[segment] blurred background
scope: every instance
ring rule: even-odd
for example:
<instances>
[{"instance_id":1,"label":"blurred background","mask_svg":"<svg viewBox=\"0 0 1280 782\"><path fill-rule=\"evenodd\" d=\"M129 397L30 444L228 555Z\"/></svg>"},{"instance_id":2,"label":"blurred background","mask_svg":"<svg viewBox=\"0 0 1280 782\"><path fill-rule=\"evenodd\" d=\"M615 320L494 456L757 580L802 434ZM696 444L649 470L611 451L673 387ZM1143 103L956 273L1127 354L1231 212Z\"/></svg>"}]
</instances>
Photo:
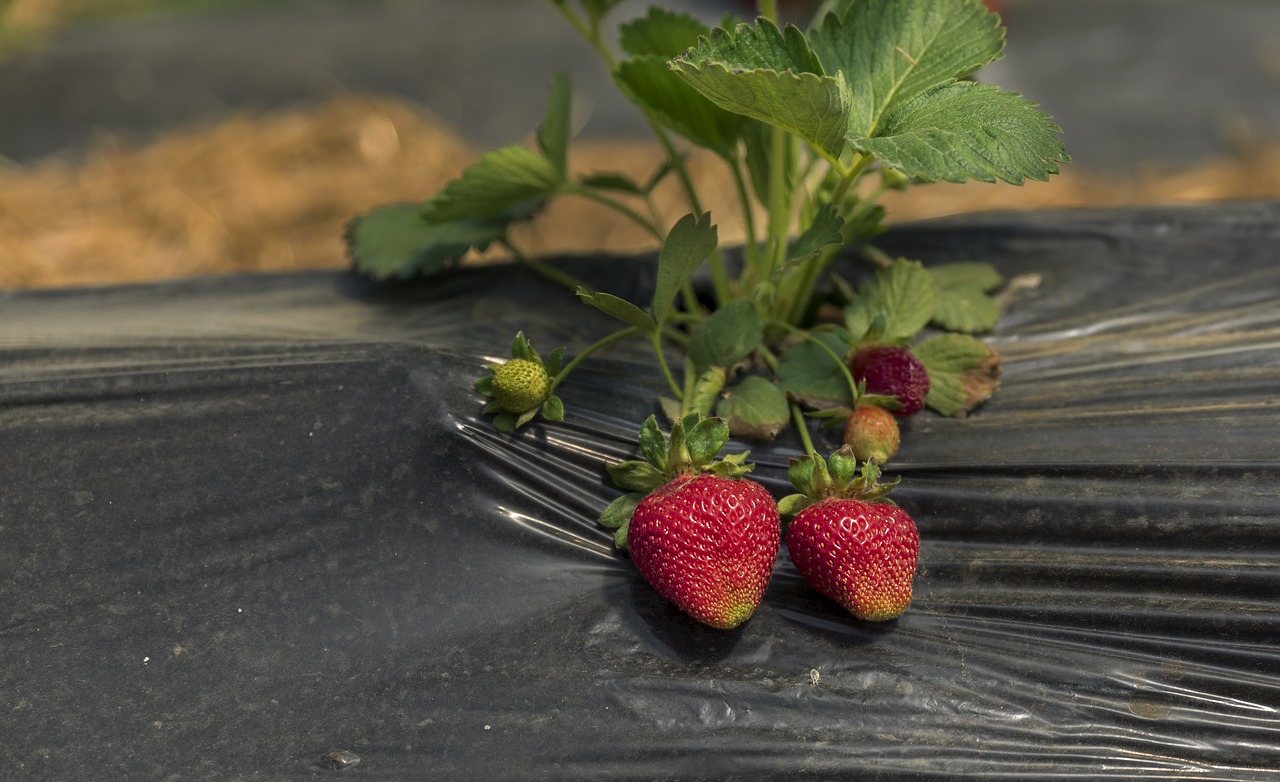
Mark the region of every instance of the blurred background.
<instances>
[{"instance_id":1,"label":"blurred background","mask_svg":"<svg viewBox=\"0 0 1280 782\"><path fill-rule=\"evenodd\" d=\"M0 0L0 289L134 282L202 274L345 266L341 231L350 217L381 202L424 199L489 147L530 140L539 120L551 74L566 69L573 76L577 140L570 162L576 171L622 171L644 179L661 156L640 118L613 90L603 67L547 3L539 0ZM981 210L1198 202L1280 196L1280 3L1275 0L1004 0L1000 5L1008 31L1007 56L979 76L1038 101L1062 125L1073 164L1046 185L930 185L885 199L893 221ZM559 202L519 238L537 252L630 252L651 247L645 234L593 204ZM694 156L690 164L727 241L741 236L731 186L717 160ZM744 0L663 0L710 22L754 11ZM648 3L628 0L612 16L616 23L642 14ZM658 196L672 221L685 210L675 190ZM800 19L809 6L793 1L787 12Z\"/></svg>"}]
</instances>

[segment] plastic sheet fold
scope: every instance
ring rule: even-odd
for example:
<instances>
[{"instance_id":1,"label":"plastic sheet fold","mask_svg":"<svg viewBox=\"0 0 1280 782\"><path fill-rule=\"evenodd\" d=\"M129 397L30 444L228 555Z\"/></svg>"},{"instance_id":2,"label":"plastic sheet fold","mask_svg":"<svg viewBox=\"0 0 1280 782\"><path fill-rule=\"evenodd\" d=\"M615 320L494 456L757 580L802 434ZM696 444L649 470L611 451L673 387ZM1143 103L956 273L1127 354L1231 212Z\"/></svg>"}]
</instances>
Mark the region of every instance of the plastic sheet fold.
<instances>
[{"instance_id":1,"label":"plastic sheet fold","mask_svg":"<svg viewBox=\"0 0 1280 782\"><path fill-rule=\"evenodd\" d=\"M699 626L654 594L593 519L618 492L607 484L603 465L633 455L635 430L662 389L643 346L620 346L587 364L560 388L568 419L501 435L483 419L472 383L522 328L540 350L588 345L604 317L518 268L475 268L422 284L389 289L331 272L207 279L131 287L0 294L0 760L5 779L559 779L1280 779L1280 265L1280 203L1242 203L1209 208L991 215L905 226L884 237L884 249L928 262L983 258L1021 282L992 341L1004 357L1003 387L965 420L921 414L910 421L892 471L904 480L894 496L914 516L924 541L912 608L893 623L861 624L808 589L782 553L762 608L744 627L725 633ZM565 259L564 266L610 293L636 293L653 283L648 259ZM781 497L796 440L751 447L757 478ZM324 760L333 751L360 762L338 771Z\"/></svg>"}]
</instances>

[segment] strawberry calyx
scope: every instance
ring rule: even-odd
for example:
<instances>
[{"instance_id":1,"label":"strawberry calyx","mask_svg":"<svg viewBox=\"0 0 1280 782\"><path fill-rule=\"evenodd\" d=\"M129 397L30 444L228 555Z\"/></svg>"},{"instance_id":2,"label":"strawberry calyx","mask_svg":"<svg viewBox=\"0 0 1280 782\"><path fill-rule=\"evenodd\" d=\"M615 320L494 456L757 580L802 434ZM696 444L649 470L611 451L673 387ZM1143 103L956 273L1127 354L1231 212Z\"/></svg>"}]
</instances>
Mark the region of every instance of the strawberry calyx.
<instances>
[{"instance_id":1,"label":"strawberry calyx","mask_svg":"<svg viewBox=\"0 0 1280 782\"><path fill-rule=\"evenodd\" d=\"M643 459L626 461L609 465L607 469L616 486L629 491L605 508L598 520L600 526L615 530L615 545L625 550L629 521L640 501L655 490L681 478L707 474L730 479L740 479L753 469L753 465L744 463L748 455L746 451L717 458L730 437L726 419L693 413L673 423L669 439L661 432L655 415L650 415L640 427L638 442Z\"/></svg>"},{"instance_id":2,"label":"strawberry calyx","mask_svg":"<svg viewBox=\"0 0 1280 782\"><path fill-rule=\"evenodd\" d=\"M506 362L485 365L489 373L475 382L474 388L477 392L493 399L482 409L482 414L493 415L493 426L500 431L512 431L529 422L540 412L547 421L562 421L564 413L562 401L552 392L564 358L565 348L558 348L552 351L545 362L522 332L518 332L513 341L511 349L512 358Z\"/></svg>"},{"instance_id":3,"label":"strawberry calyx","mask_svg":"<svg viewBox=\"0 0 1280 782\"><path fill-rule=\"evenodd\" d=\"M779 503L779 513L785 517L792 517L809 506L828 499L852 499L861 501L894 504L887 496L900 480L880 484L881 470L874 458L860 464L851 447L846 444L826 459L815 453L791 461L788 476L797 493L784 497Z\"/></svg>"}]
</instances>

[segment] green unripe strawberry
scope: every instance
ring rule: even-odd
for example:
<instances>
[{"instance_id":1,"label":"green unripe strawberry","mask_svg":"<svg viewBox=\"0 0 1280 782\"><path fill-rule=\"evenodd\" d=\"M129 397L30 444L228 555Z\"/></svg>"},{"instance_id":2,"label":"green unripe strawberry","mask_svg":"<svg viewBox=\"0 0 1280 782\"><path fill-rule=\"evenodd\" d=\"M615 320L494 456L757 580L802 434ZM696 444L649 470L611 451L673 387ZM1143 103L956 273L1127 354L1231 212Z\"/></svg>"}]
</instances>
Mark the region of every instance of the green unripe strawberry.
<instances>
[{"instance_id":1,"label":"green unripe strawberry","mask_svg":"<svg viewBox=\"0 0 1280 782\"><path fill-rule=\"evenodd\" d=\"M862 463L874 459L877 464L885 464L897 453L900 443L900 429L896 415L881 407L860 405L853 410L846 421L844 431L844 442L851 448L856 459Z\"/></svg>"},{"instance_id":2,"label":"green unripe strawberry","mask_svg":"<svg viewBox=\"0 0 1280 782\"><path fill-rule=\"evenodd\" d=\"M504 411L519 415L534 409L543 404L550 394L550 377L542 364L526 359L515 358L493 370L492 390L494 397Z\"/></svg>"},{"instance_id":3,"label":"green unripe strawberry","mask_svg":"<svg viewBox=\"0 0 1280 782\"><path fill-rule=\"evenodd\" d=\"M501 431L512 431L527 423L540 413L547 421L563 420L564 411L562 401L552 393L556 383L564 378L557 376L561 369L564 355L563 347L552 351L545 363L521 331L516 336L512 345L512 358L505 363L488 365L489 374L482 377L475 383L474 390L493 399L483 409L483 414L492 415L495 428Z\"/></svg>"}]
</instances>

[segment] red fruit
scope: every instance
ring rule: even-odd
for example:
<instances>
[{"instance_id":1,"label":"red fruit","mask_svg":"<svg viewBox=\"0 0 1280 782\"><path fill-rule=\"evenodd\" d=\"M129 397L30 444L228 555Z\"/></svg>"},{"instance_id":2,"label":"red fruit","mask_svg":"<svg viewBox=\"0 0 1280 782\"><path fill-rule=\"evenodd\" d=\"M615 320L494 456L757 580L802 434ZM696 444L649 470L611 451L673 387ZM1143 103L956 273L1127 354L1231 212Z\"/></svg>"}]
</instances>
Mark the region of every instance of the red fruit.
<instances>
[{"instance_id":1,"label":"red fruit","mask_svg":"<svg viewBox=\"0 0 1280 782\"><path fill-rule=\"evenodd\" d=\"M820 593L836 601L861 620L880 621L900 616L910 603L919 549L919 535L913 521L902 509L888 504L830 497L809 506L796 515L787 532L786 543L791 559L807 583Z\"/></svg>"},{"instance_id":2,"label":"red fruit","mask_svg":"<svg viewBox=\"0 0 1280 782\"><path fill-rule=\"evenodd\" d=\"M895 397L902 405L902 409L895 412L900 416L910 416L922 410L930 388L929 376L923 365L905 347L893 346L872 346L860 350L854 355L851 368L855 380L865 384L866 393Z\"/></svg>"},{"instance_id":3,"label":"red fruit","mask_svg":"<svg viewBox=\"0 0 1280 782\"><path fill-rule=\"evenodd\" d=\"M846 421L843 440L852 450L857 460L863 462L873 459L880 465L887 463L897 452L900 444L900 430L896 417L886 409L873 406L859 406L854 409Z\"/></svg>"},{"instance_id":4,"label":"red fruit","mask_svg":"<svg viewBox=\"0 0 1280 782\"><path fill-rule=\"evenodd\" d=\"M750 617L762 600L780 545L780 521L773 496L755 481L708 475L681 474L640 501L630 520L626 539L631 556L644 578L664 596L699 621L718 629L734 628Z\"/></svg>"}]
</instances>

